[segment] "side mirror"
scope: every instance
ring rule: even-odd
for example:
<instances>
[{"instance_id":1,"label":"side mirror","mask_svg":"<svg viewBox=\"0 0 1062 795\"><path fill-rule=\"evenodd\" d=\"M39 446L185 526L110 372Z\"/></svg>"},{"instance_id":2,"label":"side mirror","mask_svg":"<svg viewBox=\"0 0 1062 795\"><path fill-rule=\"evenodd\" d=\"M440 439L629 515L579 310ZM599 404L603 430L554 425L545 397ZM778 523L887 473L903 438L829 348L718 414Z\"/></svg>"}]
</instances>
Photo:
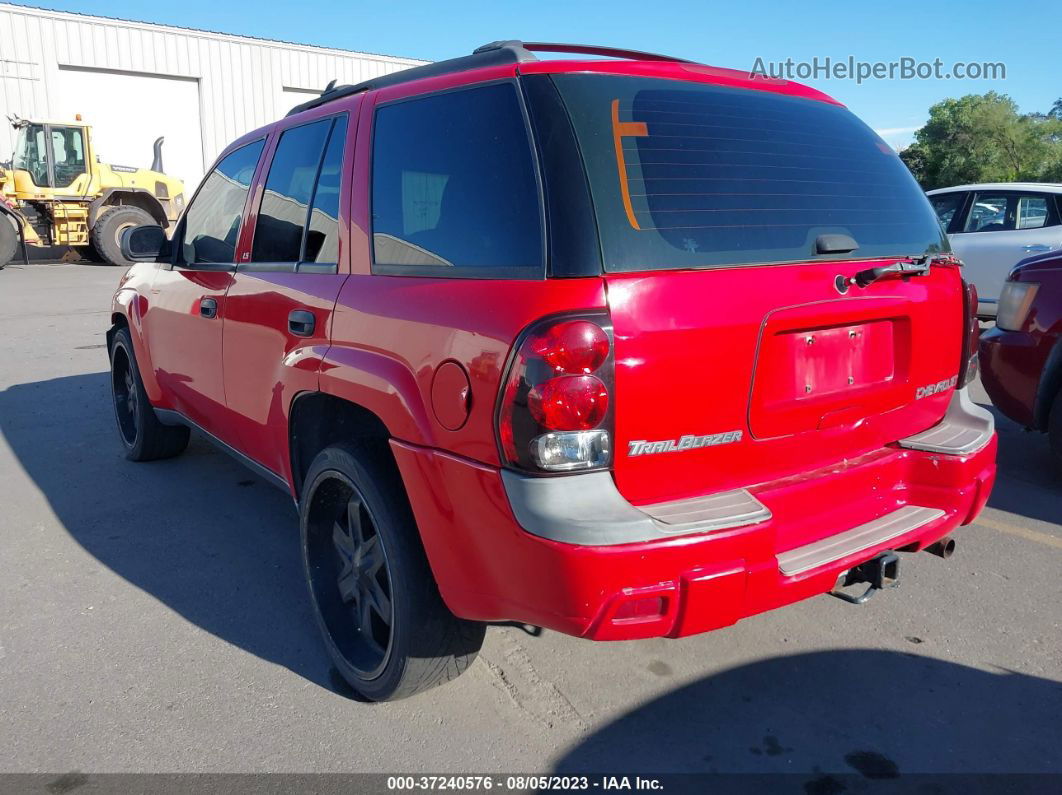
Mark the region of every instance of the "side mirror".
<instances>
[{"instance_id":1,"label":"side mirror","mask_svg":"<svg viewBox=\"0 0 1062 795\"><path fill-rule=\"evenodd\" d=\"M161 254L168 248L166 234L162 227L153 224L131 227L123 230L120 236L120 247L122 256L127 260L141 262L150 262L157 261Z\"/></svg>"}]
</instances>

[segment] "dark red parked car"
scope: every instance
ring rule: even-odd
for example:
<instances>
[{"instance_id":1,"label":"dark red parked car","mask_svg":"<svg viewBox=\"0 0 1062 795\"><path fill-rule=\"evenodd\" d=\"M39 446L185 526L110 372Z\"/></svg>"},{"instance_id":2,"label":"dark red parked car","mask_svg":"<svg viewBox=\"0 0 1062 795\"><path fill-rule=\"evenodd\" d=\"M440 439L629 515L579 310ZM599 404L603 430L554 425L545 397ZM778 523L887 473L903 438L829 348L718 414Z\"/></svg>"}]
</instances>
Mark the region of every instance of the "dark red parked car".
<instances>
[{"instance_id":1,"label":"dark red parked car","mask_svg":"<svg viewBox=\"0 0 1062 795\"><path fill-rule=\"evenodd\" d=\"M881 586L897 575L896 551L951 550L947 534L977 517L993 485L996 441L991 415L967 400L965 386L976 360L976 300L923 193L893 151L841 105L811 88L657 56L588 47L500 42L456 59L328 90L281 120L239 138L222 153L167 242L153 226L125 234L125 254L139 259L116 292L109 338L116 419L130 459L177 455L196 427L293 496L299 509L306 576L328 652L353 687L372 699L398 698L454 677L473 659L490 621L513 620L597 640L689 636L850 583ZM558 50L614 59L539 61L531 51Z\"/></svg>"},{"instance_id":2,"label":"dark red parked car","mask_svg":"<svg viewBox=\"0 0 1062 795\"><path fill-rule=\"evenodd\" d=\"M1028 428L1047 433L1051 449L1062 468L1062 252L1054 251L1028 258L1018 263L1011 272L1001 294L996 326L980 337L980 358L983 383L995 406L1007 416Z\"/></svg>"}]
</instances>

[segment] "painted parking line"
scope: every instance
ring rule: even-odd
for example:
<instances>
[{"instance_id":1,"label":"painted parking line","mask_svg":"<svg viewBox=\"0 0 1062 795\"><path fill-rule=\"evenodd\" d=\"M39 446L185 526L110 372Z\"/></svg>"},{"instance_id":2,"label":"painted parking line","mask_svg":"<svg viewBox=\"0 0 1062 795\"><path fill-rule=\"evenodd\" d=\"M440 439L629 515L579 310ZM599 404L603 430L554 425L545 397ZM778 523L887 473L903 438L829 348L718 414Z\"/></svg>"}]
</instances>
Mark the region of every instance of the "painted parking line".
<instances>
[{"instance_id":1,"label":"painted parking line","mask_svg":"<svg viewBox=\"0 0 1062 795\"><path fill-rule=\"evenodd\" d=\"M975 524L1058 549L1062 549L1062 539L1042 532L982 516L973 523Z\"/></svg>"}]
</instances>

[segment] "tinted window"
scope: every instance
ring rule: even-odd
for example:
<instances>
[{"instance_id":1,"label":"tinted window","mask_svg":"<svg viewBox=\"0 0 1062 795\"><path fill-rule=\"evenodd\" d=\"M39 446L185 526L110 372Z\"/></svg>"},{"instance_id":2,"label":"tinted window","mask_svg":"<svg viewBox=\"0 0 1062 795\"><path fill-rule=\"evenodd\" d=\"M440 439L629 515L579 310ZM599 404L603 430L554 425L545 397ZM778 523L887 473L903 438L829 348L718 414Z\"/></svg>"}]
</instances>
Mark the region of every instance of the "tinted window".
<instances>
[{"instance_id":1,"label":"tinted window","mask_svg":"<svg viewBox=\"0 0 1062 795\"><path fill-rule=\"evenodd\" d=\"M276 148L267 178L256 225L252 249L252 260L258 262L294 263L299 261L310 201L323 149L332 124L330 118L284 131Z\"/></svg>"},{"instance_id":2,"label":"tinted window","mask_svg":"<svg viewBox=\"0 0 1062 795\"><path fill-rule=\"evenodd\" d=\"M930 202L942 226L946 229L948 229L956 213L961 207L965 199L966 194L962 192L954 193L940 194L929 197Z\"/></svg>"},{"instance_id":3,"label":"tinted window","mask_svg":"<svg viewBox=\"0 0 1062 795\"><path fill-rule=\"evenodd\" d=\"M375 265L437 271L441 275L504 275L511 272L541 272L542 254L539 195L529 140L514 84L498 84L435 95L382 107L377 111L374 132L372 212Z\"/></svg>"},{"instance_id":4,"label":"tinted window","mask_svg":"<svg viewBox=\"0 0 1062 795\"><path fill-rule=\"evenodd\" d=\"M337 118L330 136L321 166L313 199L305 250L304 261L327 263L336 263L338 259L338 225L342 164L347 125L346 116Z\"/></svg>"},{"instance_id":5,"label":"tinted window","mask_svg":"<svg viewBox=\"0 0 1062 795\"><path fill-rule=\"evenodd\" d=\"M572 118L589 174L607 269L621 271L798 261L816 258L816 237L829 233L854 237L860 248L850 256L863 258L922 254L948 247L925 195L893 150L845 108L833 104L758 91L654 79L595 75L561 75L554 78Z\"/></svg>"},{"instance_id":6,"label":"tinted window","mask_svg":"<svg viewBox=\"0 0 1062 795\"><path fill-rule=\"evenodd\" d=\"M247 145L231 153L207 176L201 188L186 213L182 250L182 261L186 263L233 263L246 196L265 142L261 140Z\"/></svg>"}]
</instances>

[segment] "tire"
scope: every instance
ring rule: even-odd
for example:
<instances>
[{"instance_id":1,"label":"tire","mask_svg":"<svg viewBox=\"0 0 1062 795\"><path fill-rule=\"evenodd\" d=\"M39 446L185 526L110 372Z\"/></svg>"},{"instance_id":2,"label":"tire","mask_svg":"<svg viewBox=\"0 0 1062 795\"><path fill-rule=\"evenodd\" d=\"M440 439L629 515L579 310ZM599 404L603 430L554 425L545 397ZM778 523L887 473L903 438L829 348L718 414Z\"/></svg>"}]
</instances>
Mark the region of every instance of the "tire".
<instances>
[{"instance_id":1,"label":"tire","mask_svg":"<svg viewBox=\"0 0 1062 795\"><path fill-rule=\"evenodd\" d=\"M0 214L0 269L2 269L14 258L19 248L19 235L11 217L5 214Z\"/></svg>"},{"instance_id":2,"label":"tire","mask_svg":"<svg viewBox=\"0 0 1062 795\"><path fill-rule=\"evenodd\" d=\"M110 349L112 398L119 435L129 460L136 461L148 461L172 457L180 454L187 446L191 431L185 426L166 426L159 421L150 403L139 372L128 328L121 328L116 332Z\"/></svg>"},{"instance_id":3,"label":"tire","mask_svg":"<svg viewBox=\"0 0 1062 795\"><path fill-rule=\"evenodd\" d=\"M1053 403L1048 420L1048 437L1050 448L1055 458L1057 471L1062 475L1062 390L1061 388Z\"/></svg>"},{"instance_id":4,"label":"tire","mask_svg":"<svg viewBox=\"0 0 1062 795\"><path fill-rule=\"evenodd\" d=\"M372 701L397 700L448 682L465 671L475 658L484 640L485 624L458 619L444 606L420 542L417 527L399 476L386 445L343 445L326 448L316 456L306 477L300 517L304 570L317 623L329 654L338 672L358 694Z\"/></svg>"},{"instance_id":5,"label":"tire","mask_svg":"<svg viewBox=\"0 0 1062 795\"><path fill-rule=\"evenodd\" d=\"M105 209L97 218L91 230L90 237L92 245L103 261L113 265L130 266L133 262L124 258L121 253L120 234L127 228L143 225L157 224L155 220L146 210L133 206L121 205Z\"/></svg>"}]
</instances>

